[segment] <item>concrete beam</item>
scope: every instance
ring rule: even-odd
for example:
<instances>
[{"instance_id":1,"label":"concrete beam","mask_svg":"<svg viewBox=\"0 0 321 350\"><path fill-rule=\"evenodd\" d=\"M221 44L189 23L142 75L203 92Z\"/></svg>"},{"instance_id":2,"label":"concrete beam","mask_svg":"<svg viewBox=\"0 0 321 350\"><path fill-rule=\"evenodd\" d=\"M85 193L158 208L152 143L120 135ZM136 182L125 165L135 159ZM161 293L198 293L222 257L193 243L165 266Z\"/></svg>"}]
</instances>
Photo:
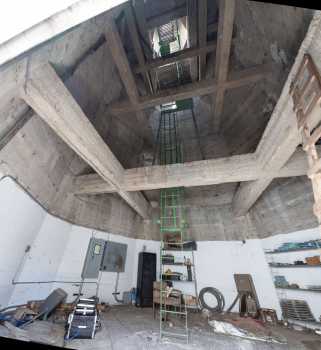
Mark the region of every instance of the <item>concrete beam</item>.
<instances>
[{"instance_id":1,"label":"concrete beam","mask_svg":"<svg viewBox=\"0 0 321 350\"><path fill-rule=\"evenodd\" d=\"M225 82L228 76L229 62L232 39L234 19L235 13L235 0L219 0L219 20L218 29L216 57L215 64L215 79L217 83L221 87L215 92L214 105L213 126L214 132L218 132L221 123L220 118L223 111L224 101L225 88L223 83Z\"/></svg>"},{"instance_id":2,"label":"concrete beam","mask_svg":"<svg viewBox=\"0 0 321 350\"><path fill-rule=\"evenodd\" d=\"M161 166L151 166L126 170L124 173L124 181L122 185L125 190L130 191L152 190L154 189L175 187L178 186L187 187L211 185L233 182L247 181L264 178L267 174L259 170L255 157L252 153L247 155L235 156L225 158L192 162L188 163ZM96 174L77 176L74 185L74 193L81 194L94 194L114 192L113 188L104 181ZM278 172L268 175L279 178L307 175L308 166L306 156L302 149L298 149L287 164ZM321 152L321 146L317 147Z\"/></svg>"},{"instance_id":3,"label":"concrete beam","mask_svg":"<svg viewBox=\"0 0 321 350\"><path fill-rule=\"evenodd\" d=\"M152 17L147 18L146 20L147 28L150 29L156 28L173 20L186 16L186 6L184 3L184 5L169 9L162 13Z\"/></svg>"},{"instance_id":4,"label":"concrete beam","mask_svg":"<svg viewBox=\"0 0 321 350\"><path fill-rule=\"evenodd\" d=\"M137 86L128 60L118 31L116 25L113 20L109 20L105 34L108 46L111 52L113 59L125 88L131 104L135 106L139 103L139 98L140 98ZM152 134L150 129L148 127L148 118L142 110L135 108L136 113L136 117L143 132L144 139L148 140ZM129 13L133 14L130 7ZM128 17L132 16L127 13Z\"/></svg>"},{"instance_id":5,"label":"concrete beam","mask_svg":"<svg viewBox=\"0 0 321 350\"><path fill-rule=\"evenodd\" d=\"M209 52L215 51L216 47L216 43L210 41L207 46L201 47L194 47L175 52L165 57L162 57L146 62L146 64L142 66L137 66L133 68L134 73L140 73L148 71L168 64L174 63L178 61L194 57L205 54L205 55Z\"/></svg>"},{"instance_id":6,"label":"concrete beam","mask_svg":"<svg viewBox=\"0 0 321 350\"><path fill-rule=\"evenodd\" d=\"M207 0L199 0L198 3L198 44L201 48L206 46L207 42ZM198 64L199 72L199 80L203 79L205 77L206 59L206 53L202 52L199 56L199 66Z\"/></svg>"},{"instance_id":7,"label":"concrete beam","mask_svg":"<svg viewBox=\"0 0 321 350\"><path fill-rule=\"evenodd\" d=\"M90 122L79 106L49 63L47 63L37 70L33 71L28 78L24 87L21 91L21 96L46 123L83 159L96 171L99 176L111 186L138 214L144 218L148 218L149 214L149 205L141 193L129 193L123 190L120 185L124 174L124 169Z\"/></svg>"},{"instance_id":8,"label":"concrete beam","mask_svg":"<svg viewBox=\"0 0 321 350\"><path fill-rule=\"evenodd\" d=\"M58 35L104 12L105 12L118 5L125 2L125 0L116 0L112 2L109 0L98 0L94 1L90 0L79 0L65 9L38 23L0 45L0 65L1 65L13 59L34 47L41 44Z\"/></svg>"},{"instance_id":9,"label":"concrete beam","mask_svg":"<svg viewBox=\"0 0 321 350\"><path fill-rule=\"evenodd\" d=\"M265 130L255 153L261 168L266 174L264 178L253 182L241 184L234 197L233 206L235 215L240 216L245 215L248 211L255 203L274 178L271 174L278 172L286 164L302 141L301 137L298 132L296 116L293 110L293 103L292 98L289 93L291 84L298 71L305 53L310 53L316 62L320 62L321 49L319 43L319 33L321 29L321 15L317 12L313 18L305 38L302 43L295 61L292 67L280 97L276 105L269 122ZM310 129L313 129L316 125L320 113L319 106L312 112Z\"/></svg>"},{"instance_id":10,"label":"concrete beam","mask_svg":"<svg viewBox=\"0 0 321 350\"><path fill-rule=\"evenodd\" d=\"M187 22L186 20L188 32L189 47L193 48L198 46L198 15L197 17L198 7L197 0L187 0L187 5L186 3L187 11ZM190 72L191 78L193 82L197 81L199 76L198 63L198 57L194 57L190 59Z\"/></svg>"},{"instance_id":11,"label":"concrete beam","mask_svg":"<svg viewBox=\"0 0 321 350\"><path fill-rule=\"evenodd\" d=\"M126 18L129 31L130 38L134 48L135 54L137 58L139 66L139 67L143 67L145 64L145 58L142 47L140 41L135 19L131 3L128 3L125 9ZM153 88L151 80L148 71L144 71L143 73L143 77L146 87L151 91L149 92L153 93Z\"/></svg>"},{"instance_id":12,"label":"concrete beam","mask_svg":"<svg viewBox=\"0 0 321 350\"><path fill-rule=\"evenodd\" d=\"M141 110L149 108L174 101L195 97L193 96L200 96L212 94L219 88L230 89L241 87L245 85L253 83L266 77L272 71L273 65L269 64L264 64L237 72L231 73L229 79L218 86L214 79L204 80L183 85L174 88L164 89L153 95L140 97L137 104L134 104L129 101L123 101L112 103L109 107L109 111L112 113L128 113L137 110Z\"/></svg>"}]
</instances>

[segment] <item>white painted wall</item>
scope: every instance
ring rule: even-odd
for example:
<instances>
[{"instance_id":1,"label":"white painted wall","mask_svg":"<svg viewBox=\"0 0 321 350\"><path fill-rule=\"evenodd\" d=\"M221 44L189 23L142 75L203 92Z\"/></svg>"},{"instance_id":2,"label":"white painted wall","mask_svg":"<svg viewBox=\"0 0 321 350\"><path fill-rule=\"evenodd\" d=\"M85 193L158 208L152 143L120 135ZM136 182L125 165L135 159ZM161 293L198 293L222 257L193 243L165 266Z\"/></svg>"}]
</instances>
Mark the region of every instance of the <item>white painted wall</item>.
<instances>
[{"instance_id":1,"label":"white painted wall","mask_svg":"<svg viewBox=\"0 0 321 350\"><path fill-rule=\"evenodd\" d=\"M4 178L0 183L0 220L1 224L0 243L0 307L7 306L14 288L11 282L16 272L23 257L26 246L32 244L37 235L46 214L43 209L18 187L14 181L9 178Z\"/></svg>"},{"instance_id":2,"label":"white painted wall","mask_svg":"<svg viewBox=\"0 0 321 350\"><path fill-rule=\"evenodd\" d=\"M321 281L320 277L321 273L321 268L274 268L270 270L272 277L276 275L284 275L289 283L296 283L301 287L305 288L309 285L320 285ZM262 240L262 247L266 250L273 250L279 247L282 243L289 242L302 242L321 238L319 227L313 229L298 231L288 234L283 234L267 238ZM307 301L316 320L319 320L321 313L321 293L290 290L283 290L277 289L277 293L280 299L294 299ZM266 258L268 262L292 263L296 260L304 260L305 257L311 256L320 255L321 250L309 250L311 251L296 252L292 252L277 254L266 254Z\"/></svg>"},{"instance_id":3,"label":"white painted wall","mask_svg":"<svg viewBox=\"0 0 321 350\"><path fill-rule=\"evenodd\" d=\"M227 309L232 303L237 294L234 278L234 274L251 274L255 286L259 301L261 307L272 308L276 310L279 316L281 316L280 308L276 292L270 275L269 270L261 245L260 240L247 240L245 244L240 241L231 241L227 242L219 241L207 241L197 242L197 251L195 251L196 278L197 282L198 292L205 287L216 287L224 296ZM193 294L194 288L193 284L186 282L174 282L175 288L181 289L188 293ZM175 267L176 270L187 274L185 267ZM238 302L233 310L238 312ZM180 254L188 257L188 253Z\"/></svg>"},{"instance_id":4,"label":"white painted wall","mask_svg":"<svg viewBox=\"0 0 321 350\"><path fill-rule=\"evenodd\" d=\"M97 238L128 244L125 272L120 274L119 287L120 295L136 286L138 261L138 253L144 250L157 254L157 277L160 271L159 260L160 243L155 241L137 240L103 232L99 232L70 224L49 215L10 179L6 178L0 182L0 218L2 225L0 240L0 303L2 307L8 304L22 303L28 300L45 298L53 289L59 287L67 291L69 301L73 299L73 293L77 293L79 287L78 283L66 284L58 283L23 285L13 286L11 282L22 260L24 260L16 280L23 281L43 281L54 280L79 282L82 269L89 241L93 234ZM301 241L320 238L319 229L313 229L268 238L263 240L249 240L244 244L239 241L200 241L195 256L198 291L207 286L216 287L222 292L226 300L226 306L230 305L236 295L235 283L233 277L234 273L248 273L252 275L261 307L274 308L281 316L277 293L274 287L266 257L275 261L290 262L318 252L289 253L277 255L265 255L262 249L274 249L286 241ZM320 269L278 269L277 273L284 274L290 282L298 283L304 286L311 284L319 284ZM103 272L101 276L99 295L100 299L111 304L115 303L112 293L115 285L116 273ZM320 294L289 291L285 293L287 297L307 300L317 320L321 313ZM173 285L189 294L194 292L192 284L178 282ZM96 285L86 285L83 291L86 296L95 295ZM31 250L25 256L24 251L27 245L31 245ZM186 267L175 267L176 270L186 273Z\"/></svg>"},{"instance_id":5,"label":"white painted wall","mask_svg":"<svg viewBox=\"0 0 321 350\"><path fill-rule=\"evenodd\" d=\"M56 279L56 275L68 241L70 236L70 232L72 225L64 221L47 214L43 222L31 247L31 249L26 255L24 265L16 279L18 281L30 282L31 281L52 281ZM55 286L51 283L47 283L45 284L30 284L16 285L10 300L11 305L23 303L33 299L38 300L45 299Z\"/></svg>"},{"instance_id":6,"label":"white painted wall","mask_svg":"<svg viewBox=\"0 0 321 350\"><path fill-rule=\"evenodd\" d=\"M125 269L125 273L120 273L119 282L119 290L121 293L119 296L121 299L123 291L129 291L133 286L132 282L133 278L134 268L133 262L135 257L135 240L133 239L98 231L93 231L89 229L73 225L70 233L69 240L67 244L56 276L57 280L72 281L80 281L82 268L84 263L89 242L92 236L116 242L128 244ZM98 295L101 301L110 303L111 304L115 303L112 293L114 290L116 278L116 273L108 272L103 272L101 275L99 293ZM73 293L77 293L80 285L71 284L67 285L58 286L64 289L68 294L68 300L70 301L74 299ZM86 297L91 296L96 294L96 285L92 284L89 284L84 287L83 292ZM85 281L97 281L89 279Z\"/></svg>"},{"instance_id":7,"label":"white painted wall","mask_svg":"<svg viewBox=\"0 0 321 350\"><path fill-rule=\"evenodd\" d=\"M138 262L138 253L143 250L144 245L147 252L159 253L160 243L155 241L138 240L99 231L93 231L89 229L73 225L71 230L69 239L56 276L56 280L75 281L80 281L82 268L84 263L89 242L91 237L101 238L105 240L127 244L127 255L125 267L125 271L119 275L118 291L120 292L119 299L124 291L129 291L136 286ZM99 291L98 295L101 301L111 304L117 304L112 294L114 291L117 274L112 272L103 272L101 274ZM73 294L78 292L79 285L73 284L59 286L68 292L68 301L74 299ZM95 295L96 291L96 285L92 284L86 284L83 290L84 295L89 296ZM159 263L157 258L157 270L159 275ZM89 279L85 281L96 281Z\"/></svg>"}]
</instances>

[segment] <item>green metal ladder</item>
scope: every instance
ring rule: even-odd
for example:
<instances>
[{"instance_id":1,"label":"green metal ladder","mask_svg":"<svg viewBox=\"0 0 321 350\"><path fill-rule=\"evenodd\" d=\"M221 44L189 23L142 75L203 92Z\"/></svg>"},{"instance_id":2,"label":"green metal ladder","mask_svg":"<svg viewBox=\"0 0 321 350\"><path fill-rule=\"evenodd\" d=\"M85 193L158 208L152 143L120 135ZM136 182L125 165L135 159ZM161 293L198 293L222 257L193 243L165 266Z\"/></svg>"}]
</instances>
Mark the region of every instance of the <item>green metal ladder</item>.
<instances>
[{"instance_id":1,"label":"green metal ladder","mask_svg":"<svg viewBox=\"0 0 321 350\"><path fill-rule=\"evenodd\" d=\"M189 339L188 320L188 310L185 302L180 306L179 310L170 310L165 306L166 290L166 280L165 267L169 265L180 265L184 266L184 263L178 264L171 264L163 261L163 256L169 252L179 251L191 255L189 259L193 268L193 281L188 281L194 283L196 297L197 299L197 290L195 274L194 254L192 250L184 250L184 235L187 225L186 220L185 209L183 205L184 189L180 187L163 189L160 192L160 218L159 222L160 226L161 241L160 256L160 318L160 340L164 337L177 337L185 339L187 344ZM158 163L161 165L180 163L183 161L182 146L180 142L178 129L177 112L178 114L176 103L172 103L165 106L161 106L161 114L157 138L158 152ZM166 328L166 320L169 315L185 318L184 327L178 332L174 332Z\"/></svg>"}]
</instances>

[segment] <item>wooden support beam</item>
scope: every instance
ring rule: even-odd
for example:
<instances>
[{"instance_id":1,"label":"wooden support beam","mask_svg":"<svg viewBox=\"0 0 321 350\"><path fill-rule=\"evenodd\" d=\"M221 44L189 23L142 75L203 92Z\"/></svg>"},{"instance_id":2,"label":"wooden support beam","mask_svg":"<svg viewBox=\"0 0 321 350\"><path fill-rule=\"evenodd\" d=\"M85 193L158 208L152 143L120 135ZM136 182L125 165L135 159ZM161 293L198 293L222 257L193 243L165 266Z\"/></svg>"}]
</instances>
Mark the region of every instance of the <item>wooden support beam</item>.
<instances>
[{"instance_id":1,"label":"wooden support beam","mask_svg":"<svg viewBox=\"0 0 321 350\"><path fill-rule=\"evenodd\" d=\"M198 3L198 44L200 48L206 47L207 41L207 0L199 0ZM199 72L199 80L201 80L205 77L206 61L206 53L201 53L199 57L199 66L198 64Z\"/></svg>"},{"instance_id":2,"label":"wooden support beam","mask_svg":"<svg viewBox=\"0 0 321 350\"><path fill-rule=\"evenodd\" d=\"M108 23L107 28L105 34L108 46L109 46L113 59L125 88L131 104L136 107L139 102L139 94L135 79L133 74L129 63L118 31L116 25L111 19ZM147 140L150 138L151 134L150 130L147 117L143 111L138 108L133 108L137 112L136 117L139 123L140 127L143 131L144 139Z\"/></svg>"},{"instance_id":3,"label":"wooden support beam","mask_svg":"<svg viewBox=\"0 0 321 350\"><path fill-rule=\"evenodd\" d=\"M223 84L226 80L228 76L229 62L232 38L233 31L233 27L235 12L235 0L219 0L219 21L218 28L217 45L215 67L215 77L217 84L221 86L215 93L214 104L214 109L213 124L214 132L218 132L221 123L220 118L223 111L225 89Z\"/></svg>"},{"instance_id":4,"label":"wooden support beam","mask_svg":"<svg viewBox=\"0 0 321 350\"><path fill-rule=\"evenodd\" d=\"M124 177L123 188L128 191L139 191L175 187L177 186L188 187L210 185L239 181L247 181L265 177L267 174L260 171L255 158L252 153L247 155L235 156L224 158L163 166L151 166L133 169L125 170ZM83 194L94 194L114 192L113 188L96 174L77 176L74 186L74 193ZM306 175L308 170L308 166L305 154L302 149L298 149L285 166L278 172L268 174L272 177L280 178ZM321 145L317 148L321 151Z\"/></svg>"},{"instance_id":5,"label":"wooden support beam","mask_svg":"<svg viewBox=\"0 0 321 350\"><path fill-rule=\"evenodd\" d=\"M134 67L133 71L138 74L169 64L186 59L195 57L201 55L205 55L210 52L214 52L216 48L216 43L210 41L207 46L201 47L188 48L180 51L175 52L165 57L157 58L147 62L144 66L138 66Z\"/></svg>"},{"instance_id":6,"label":"wooden support beam","mask_svg":"<svg viewBox=\"0 0 321 350\"><path fill-rule=\"evenodd\" d=\"M139 67L143 67L145 64L145 58L141 45L134 15L131 4L129 2L125 8L125 10L126 18L129 31L129 33L131 40L138 62ZM151 91L149 92L153 93L153 88L150 77L148 72L144 72L143 77L146 87Z\"/></svg>"},{"instance_id":7,"label":"wooden support beam","mask_svg":"<svg viewBox=\"0 0 321 350\"><path fill-rule=\"evenodd\" d=\"M95 170L99 176L111 186L138 214L144 218L148 218L149 214L149 205L141 193L130 193L121 189L121 184L124 174L124 169L90 122L79 106L49 63L47 63L40 68L31 72L24 87L21 91L21 96L26 102L71 148Z\"/></svg>"},{"instance_id":8,"label":"wooden support beam","mask_svg":"<svg viewBox=\"0 0 321 350\"><path fill-rule=\"evenodd\" d=\"M196 96L200 96L212 94L217 90L217 85L215 79L209 79L182 85L178 87L165 89L151 96L145 96L140 98L137 104L130 103L132 101L124 101L112 103L109 107L110 113L128 113L137 110L141 110L174 101L190 98ZM246 69L236 73L231 73L230 77L231 78L224 82L219 86L225 89L231 89L240 87L257 81L263 78L272 71L273 65L269 64L264 64L248 69Z\"/></svg>"}]
</instances>

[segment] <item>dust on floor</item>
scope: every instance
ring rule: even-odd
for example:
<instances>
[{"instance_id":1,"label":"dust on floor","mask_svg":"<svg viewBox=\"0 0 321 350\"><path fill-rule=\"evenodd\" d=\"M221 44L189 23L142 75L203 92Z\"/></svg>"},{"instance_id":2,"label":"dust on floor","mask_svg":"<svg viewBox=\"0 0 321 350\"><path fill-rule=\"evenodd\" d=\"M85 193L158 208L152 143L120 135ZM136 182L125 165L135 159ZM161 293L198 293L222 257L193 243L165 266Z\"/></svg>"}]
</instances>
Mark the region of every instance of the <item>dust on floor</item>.
<instances>
[{"instance_id":1,"label":"dust on floor","mask_svg":"<svg viewBox=\"0 0 321 350\"><path fill-rule=\"evenodd\" d=\"M284 350L288 349L295 350L308 350L321 349L321 337L311 333L295 331L280 327L270 327L265 331L276 337L286 340L287 344L280 344L258 341L254 341L226 335L216 334L208 324L207 319L202 318L200 313L190 315L189 320L190 337L189 344L171 339L159 341L159 320L153 318L152 310L147 308L143 309L137 308L130 306L115 306L109 308L106 312L101 314L101 319L102 327L93 340L81 339L75 339L70 341L64 342L63 338L64 332L64 324L57 324L47 321L38 321L25 327L25 331L24 336L31 340L72 349L93 350L184 350L208 350L212 349L219 350L272 350ZM180 321L172 318L173 330L179 326ZM10 337L14 337L8 331L5 335L0 329L0 335Z\"/></svg>"}]
</instances>

